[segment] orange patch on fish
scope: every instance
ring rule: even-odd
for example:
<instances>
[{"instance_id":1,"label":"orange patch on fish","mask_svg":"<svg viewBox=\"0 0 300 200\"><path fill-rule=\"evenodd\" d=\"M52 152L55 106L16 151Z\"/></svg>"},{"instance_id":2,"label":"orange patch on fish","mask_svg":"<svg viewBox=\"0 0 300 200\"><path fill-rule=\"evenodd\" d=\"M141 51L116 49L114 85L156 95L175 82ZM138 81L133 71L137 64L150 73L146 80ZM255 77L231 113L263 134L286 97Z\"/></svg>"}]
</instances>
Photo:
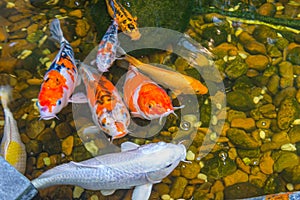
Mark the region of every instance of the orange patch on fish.
<instances>
[{"instance_id":1,"label":"orange patch on fish","mask_svg":"<svg viewBox=\"0 0 300 200\"><path fill-rule=\"evenodd\" d=\"M63 96L64 89L68 89L68 87L66 84L66 78L60 74L61 73L56 70L52 70L47 73L47 78L42 85L41 90L38 97L40 105L48 107L50 113L51 111L52 113L52 106L55 106L58 100L62 98Z\"/></svg>"}]
</instances>

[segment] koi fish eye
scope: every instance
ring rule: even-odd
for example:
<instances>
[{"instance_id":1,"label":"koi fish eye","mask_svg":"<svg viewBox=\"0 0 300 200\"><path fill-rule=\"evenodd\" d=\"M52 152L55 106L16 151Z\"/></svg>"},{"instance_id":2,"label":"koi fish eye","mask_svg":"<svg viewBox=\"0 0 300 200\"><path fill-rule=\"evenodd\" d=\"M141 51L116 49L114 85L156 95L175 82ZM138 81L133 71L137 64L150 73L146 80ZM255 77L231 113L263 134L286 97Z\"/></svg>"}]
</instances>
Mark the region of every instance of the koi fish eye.
<instances>
[{"instance_id":1,"label":"koi fish eye","mask_svg":"<svg viewBox=\"0 0 300 200\"><path fill-rule=\"evenodd\" d=\"M135 28L132 24L128 24L128 28L131 30L135 29Z\"/></svg>"},{"instance_id":2,"label":"koi fish eye","mask_svg":"<svg viewBox=\"0 0 300 200\"><path fill-rule=\"evenodd\" d=\"M62 101L61 103L61 100L58 100L57 103L57 105L61 105Z\"/></svg>"},{"instance_id":3,"label":"koi fish eye","mask_svg":"<svg viewBox=\"0 0 300 200\"><path fill-rule=\"evenodd\" d=\"M172 166L172 163L168 164L165 168L168 168Z\"/></svg>"}]
</instances>

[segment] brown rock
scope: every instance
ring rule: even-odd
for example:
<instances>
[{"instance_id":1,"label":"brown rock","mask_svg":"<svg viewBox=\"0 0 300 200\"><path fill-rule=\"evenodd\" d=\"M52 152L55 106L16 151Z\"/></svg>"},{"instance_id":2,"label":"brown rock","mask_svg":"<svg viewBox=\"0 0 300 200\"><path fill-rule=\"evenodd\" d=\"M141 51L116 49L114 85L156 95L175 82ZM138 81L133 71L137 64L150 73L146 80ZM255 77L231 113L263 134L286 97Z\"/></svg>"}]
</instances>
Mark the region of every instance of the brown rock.
<instances>
[{"instance_id":1,"label":"brown rock","mask_svg":"<svg viewBox=\"0 0 300 200\"><path fill-rule=\"evenodd\" d=\"M187 179L183 177L177 177L173 183L170 191L170 196L175 199L181 198L188 183Z\"/></svg>"},{"instance_id":2,"label":"brown rock","mask_svg":"<svg viewBox=\"0 0 300 200\"><path fill-rule=\"evenodd\" d=\"M8 39L8 35L4 26L1 26L0 29L0 42L4 42Z\"/></svg>"},{"instance_id":3,"label":"brown rock","mask_svg":"<svg viewBox=\"0 0 300 200\"><path fill-rule=\"evenodd\" d=\"M86 36L90 28L90 27L89 23L86 20L80 19L76 21L78 22L77 23L75 29L77 36L82 37Z\"/></svg>"},{"instance_id":4,"label":"brown rock","mask_svg":"<svg viewBox=\"0 0 300 200\"><path fill-rule=\"evenodd\" d=\"M248 181L248 175L244 172L238 169L239 170L237 170L232 174L225 177L224 178L224 182L226 187L233 185L237 183L246 182Z\"/></svg>"},{"instance_id":5,"label":"brown rock","mask_svg":"<svg viewBox=\"0 0 300 200\"><path fill-rule=\"evenodd\" d=\"M0 70L1 72L12 73L16 65L17 61L17 59L12 57L1 57L0 60Z\"/></svg>"},{"instance_id":6,"label":"brown rock","mask_svg":"<svg viewBox=\"0 0 300 200\"><path fill-rule=\"evenodd\" d=\"M70 12L69 11L69 16L80 18L82 18L83 15L81 10L79 9L75 10L74 10Z\"/></svg>"},{"instance_id":7,"label":"brown rock","mask_svg":"<svg viewBox=\"0 0 300 200\"><path fill-rule=\"evenodd\" d=\"M10 32L14 32L23 29L21 28L25 28L29 26L31 22L29 18L24 18L26 19L23 19L17 22L12 24L9 26L8 25L8 29Z\"/></svg>"},{"instance_id":8,"label":"brown rock","mask_svg":"<svg viewBox=\"0 0 300 200\"><path fill-rule=\"evenodd\" d=\"M62 141L62 151L64 154L68 156L69 155L71 155L73 149L74 141L74 137L72 136L68 136L67 138Z\"/></svg>"},{"instance_id":9,"label":"brown rock","mask_svg":"<svg viewBox=\"0 0 300 200\"><path fill-rule=\"evenodd\" d=\"M269 63L269 61L267 57L263 55L249 55L246 59L245 61L246 63L249 67L250 68L260 71L261 71L265 70Z\"/></svg>"},{"instance_id":10,"label":"brown rock","mask_svg":"<svg viewBox=\"0 0 300 200\"><path fill-rule=\"evenodd\" d=\"M183 176L188 179L191 179L196 178L201 169L199 163L193 161L190 163L183 163L180 168L181 174Z\"/></svg>"},{"instance_id":11,"label":"brown rock","mask_svg":"<svg viewBox=\"0 0 300 200\"><path fill-rule=\"evenodd\" d=\"M276 11L276 6L272 3L263 3L265 4L261 5L257 11L260 15L273 17L275 15Z\"/></svg>"},{"instance_id":12,"label":"brown rock","mask_svg":"<svg viewBox=\"0 0 300 200\"><path fill-rule=\"evenodd\" d=\"M223 184L220 180L219 180L215 181L215 182L211 188L211 193L213 193L222 192L224 189L225 188Z\"/></svg>"},{"instance_id":13,"label":"brown rock","mask_svg":"<svg viewBox=\"0 0 300 200\"><path fill-rule=\"evenodd\" d=\"M255 127L255 120L254 122L253 118L236 118L231 121L231 127L236 128L241 128L247 131L250 131L254 129Z\"/></svg>"},{"instance_id":14,"label":"brown rock","mask_svg":"<svg viewBox=\"0 0 300 200\"><path fill-rule=\"evenodd\" d=\"M153 187L154 190L158 192L160 196L165 195L163 194L168 194L170 190L168 185L164 183L157 183L159 184L155 184Z\"/></svg>"},{"instance_id":15,"label":"brown rock","mask_svg":"<svg viewBox=\"0 0 300 200\"><path fill-rule=\"evenodd\" d=\"M256 41L252 41L250 42L245 44L245 46L244 46L246 51L252 54L261 54L265 55L267 52L267 51L264 45L263 44Z\"/></svg>"},{"instance_id":16,"label":"brown rock","mask_svg":"<svg viewBox=\"0 0 300 200\"><path fill-rule=\"evenodd\" d=\"M265 174L271 174L273 173L273 169L274 161L272 157L270 156L270 152L267 152L261 157L259 167L260 165L260 170Z\"/></svg>"}]
</instances>

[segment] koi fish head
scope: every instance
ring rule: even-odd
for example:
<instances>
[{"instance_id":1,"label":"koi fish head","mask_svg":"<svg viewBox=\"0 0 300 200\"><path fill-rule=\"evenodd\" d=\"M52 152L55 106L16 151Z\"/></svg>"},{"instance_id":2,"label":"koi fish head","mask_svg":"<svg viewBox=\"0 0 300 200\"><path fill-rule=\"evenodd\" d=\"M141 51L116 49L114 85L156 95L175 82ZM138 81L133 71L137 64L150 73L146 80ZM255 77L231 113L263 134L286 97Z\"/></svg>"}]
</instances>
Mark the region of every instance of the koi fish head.
<instances>
[{"instance_id":1,"label":"koi fish head","mask_svg":"<svg viewBox=\"0 0 300 200\"><path fill-rule=\"evenodd\" d=\"M192 80L188 82L190 82L190 85L193 89L196 94L202 95L207 94L208 90L208 88L199 81L195 79L190 79Z\"/></svg>"},{"instance_id":2,"label":"koi fish head","mask_svg":"<svg viewBox=\"0 0 300 200\"><path fill-rule=\"evenodd\" d=\"M121 30L133 40L139 40L141 36L141 35L137 26L137 18L135 17L133 18L128 18L127 20L123 20L119 25Z\"/></svg>"},{"instance_id":3,"label":"koi fish head","mask_svg":"<svg viewBox=\"0 0 300 200\"><path fill-rule=\"evenodd\" d=\"M140 87L139 91L137 90L138 93L137 98L136 105L142 113L150 119L153 119L162 117L167 115L174 111L171 101L169 97L165 91L160 87L157 85L153 83L147 83Z\"/></svg>"},{"instance_id":4,"label":"koi fish head","mask_svg":"<svg viewBox=\"0 0 300 200\"><path fill-rule=\"evenodd\" d=\"M69 88L66 84L66 80L65 77L61 75L58 71L54 70L52 70L48 72L48 73L45 77L45 79L41 87L40 93L39 93L38 97L37 106L40 112L40 118L43 119L48 120L53 118L57 118L56 114L60 112L62 109L67 103L67 99L65 90Z\"/></svg>"}]
</instances>

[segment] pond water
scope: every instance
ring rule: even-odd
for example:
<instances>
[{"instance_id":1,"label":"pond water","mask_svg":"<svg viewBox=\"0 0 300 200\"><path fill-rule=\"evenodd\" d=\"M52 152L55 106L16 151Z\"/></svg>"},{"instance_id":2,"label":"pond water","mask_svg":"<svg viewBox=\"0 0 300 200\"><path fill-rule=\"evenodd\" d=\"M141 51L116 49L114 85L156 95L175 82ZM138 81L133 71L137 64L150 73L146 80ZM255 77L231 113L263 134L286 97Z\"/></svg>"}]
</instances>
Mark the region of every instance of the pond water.
<instances>
[{"instance_id":1,"label":"pond water","mask_svg":"<svg viewBox=\"0 0 300 200\"><path fill-rule=\"evenodd\" d=\"M105 0L72 0L48 1L0 0L0 85L11 85L13 100L8 105L17 123L21 139L25 145L27 154L25 176L31 180L38 177L44 172L58 165L72 161L80 162L96 156L119 151L122 143L130 141L140 145L161 141L185 144L188 162L182 162L166 177L159 183L154 185L149 199L237 199L300 190L300 76L300 2L291 0L269 1L168 1L144 1L130 0L119 2L134 16L136 16L141 38L133 41L127 34L119 33L120 46L129 54L141 61L159 67L155 73L145 73L163 88L171 98L174 107L185 105L163 119L161 124L158 119L152 121L131 117L129 132L125 137L108 141L109 135L102 132L96 133L85 133L83 129L94 124L88 104L69 103L55 118L48 120L40 120L40 114L36 104L44 76L61 47L50 36L49 24L55 18L59 18L64 36L73 48L76 61L90 65L97 52L98 45L112 20L107 12ZM118 190L110 196L104 196L98 191L87 190L70 185L43 188L34 199L111 199L116 200L131 199L132 190ZM123 59L117 59L108 71L100 75L110 79L124 97L123 88L128 62ZM200 94L190 93L175 75L178 72L199 81L209 90ZM1 106L0 113L0 137L4 135L4 112ZM78 92L85 91L83 83L74 90ZM171 71L167 76L162 76L164 69Z\"/></svg>"}]
</instances>

